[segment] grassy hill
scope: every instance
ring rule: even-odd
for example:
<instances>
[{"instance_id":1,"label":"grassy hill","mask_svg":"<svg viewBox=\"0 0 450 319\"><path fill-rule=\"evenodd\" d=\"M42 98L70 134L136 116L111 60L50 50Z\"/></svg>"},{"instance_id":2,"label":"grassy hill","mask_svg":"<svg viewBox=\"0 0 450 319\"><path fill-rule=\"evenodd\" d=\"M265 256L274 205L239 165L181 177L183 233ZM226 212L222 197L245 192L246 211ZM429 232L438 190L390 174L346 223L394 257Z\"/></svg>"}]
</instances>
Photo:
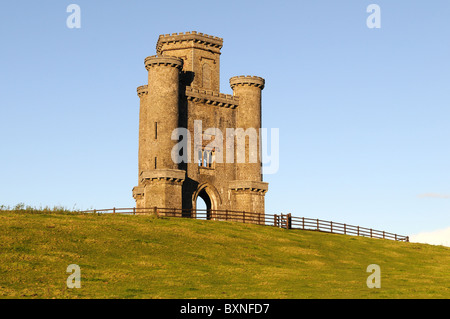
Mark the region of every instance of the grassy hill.
<instances>
[{"instance_id":1,"label":"grassy hill","mask_svg":"<svg viewBox=\"0 0 450 319\"><path fill-rule=\"evenodd\" d=\"M450 298L450 248L444 247L297 230L287 230L270 227L226 222L179 219L158 219L148 216L103 215L71 213L34 213L0 212L0 297L27 298ZM81 269L81 289L68 289L66 285L68 264L78 264ZM365 271L369 264L378 264L381 268L381 289L369 289L365 282L370 274Z\"/></svg>"}]
</instances>

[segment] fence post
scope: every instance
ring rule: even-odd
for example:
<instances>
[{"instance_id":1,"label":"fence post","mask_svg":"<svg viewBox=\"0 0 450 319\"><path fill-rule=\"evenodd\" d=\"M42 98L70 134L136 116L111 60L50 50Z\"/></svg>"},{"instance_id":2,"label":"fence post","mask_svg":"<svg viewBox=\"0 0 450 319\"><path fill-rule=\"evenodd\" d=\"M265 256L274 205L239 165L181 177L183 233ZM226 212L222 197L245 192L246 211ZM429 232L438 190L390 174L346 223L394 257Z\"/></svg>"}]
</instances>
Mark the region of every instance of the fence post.
<instances>
[{"instance_id":1,"label":"fence post","mask_svg":"<svg viewBox=\"0 0 450 319\"><path fill-rule=\"evenodd\" d=\"M136 213L136 209L137 208L133 207L133 215L137 214Z\"/></svg>"},{"instance_id":2,"label":"fence post","mask_svg":"<svg viewBox=\"0 0 450 319\"><path fill-rule=\"evenodd\" d=\"M290 213L286 215L286 229L291 229L292 225L291 224L291 215Z\"/></svg>"},{"instance_id":3,"label":"fence post","mask_svg":"<svg viewBox=\"0 0 450 319\"><path fill-rule=\"evenodd\" d=\"M344 224L344 235L346 235L346 224Z\"/></svg>"},{"instance_id":4,"label":"fence post","mask_svg":"<svg viewBox=\"0 0 450 319\"><path fill-rule=\"evenodd\" d=\"M385 239L385 231L383 231L383 239Z\"/></svg>"},{"instance_id":5,"label":"fence post","mask_svg":"<svg viewBox=\"0 0 450 319\"><path fill-rule=\"evenodd\" d=\"M158 217L157 207L155 207L157 206L153 207L153 212L156 217Z\"/></svg>"},{"instance_id":6,"label":"fence post","mask_svg":"<svg viewBox=\"0 0 450 319\"><path fill-rule=\"evenodd\" d=\"M406 237L406 242L409 242L409 236Z\"/></svg>"},{"instance_id":7,"label":"fence post","mask_svg":"<svg viewBox=\"0 0 450 319\"><path fill-rule=\"evenodd\" d=\"M245 223L245 211L243 211L243 223Z\"/></svg>"},{"instance_id":8,"label":"fence post","mask_svg":"<svg viewBox=\"0 0 450 319\"><path fill-rule=\"evenodd\" d=\"M370 229L370 238L372 238L372 229Z\"/></svg>"},{"instance_id":9,"label":"fence post","mask_svg":"<svg viewBox=\"0 0 450 319\"><path fill-rule=\"evenodd\" d=\"M397 241L397 234L395 234L395 241Z\"/></svg>"},{"instance_id":10,"label":"fence post","mask_svg":"<svg viewBox=\"0 0 450 319\"><path fill-rule=\"evenodd\" d=\"M333 233L333 223L334 222L330 221L330 232Z\"/></svg>"},{"instance_id":11,"label":"fence post","mask_svg":"<svg viewBox=\"0 0 450 319\"><path fill-rule=\"evenodd\" d=\"M113 210L113 214L115 214L116 210L114 206Z\"/></svg>"},{"instance_id":12,"label":"fence post","mask_svg":"<svg viewBox=\"0 0 450 319\"><path fill-rule=\"evenodd\" d=\"M318 218L317 221L317 230L320 231L319 220Z\"/></svg>"},{"instance_id":13,"label":"fence post","mask_svg":"<svg viewBox=\"0 0 450 319\"><path fill-rule=\"evenodd\" d=\"M357 226L357 236L359 236L359 226Z\"/></svg>"},{"instance_id":14,"label":"fence post","mask_svg":"<svg viewBox=\"0 0 450 319\"><path fill-rule=\"evenodd\" d=\"M303 231L305 228L305 219L306 218L302 217L302 225Z\"/></svg>"},{"instance_id":15,"label":"fence post","mask_svg":"<svg viewBox=\"0 0 450 319\"><path fill-rule=\"evenodd\" d=\"M225 219L227 222L228 218L228 208L226 211L226 217Z\"/></svg>"},{"instance_id":16,"label":"fence post","mask_svg":"<svg viewBox=\"0 0 450 319\"><path fill-rule=\"evenodd\" d=\"M274 214L274 226L277 227L278 227L278 223L277 218L278 215L276 214Z\"/></svg>"}]
</instances>

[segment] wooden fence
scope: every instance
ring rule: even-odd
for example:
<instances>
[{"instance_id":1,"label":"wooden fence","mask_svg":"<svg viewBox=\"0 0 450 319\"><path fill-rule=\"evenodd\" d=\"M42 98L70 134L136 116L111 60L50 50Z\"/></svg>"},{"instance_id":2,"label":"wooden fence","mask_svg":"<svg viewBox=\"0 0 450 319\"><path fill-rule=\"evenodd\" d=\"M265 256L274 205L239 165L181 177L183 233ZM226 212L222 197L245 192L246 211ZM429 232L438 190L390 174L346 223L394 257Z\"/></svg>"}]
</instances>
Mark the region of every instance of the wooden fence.
<instances>
[{"instance_id":1,"label":"wooden fence","mask_svg":"<svg viewBox=\"0 0 450 319\"><path fill-rule=\"evenodd\" d=\"M250 212L230 210L205 210L199 209L195 210L189 209L157 208L159 207L149 208L133 208L94 209L94 210L83 211L83 213L110 213L131 214L135 215L146 214L168 217L179 217L209 220L230 221L262 225L271 226L287 229L296 229L316 231L338 234L350 235L409 242L409 237L383 231L357 226L318 219L314 219L302 217L296 217L289 214L262 214Z\"/></svg>"}]
</instances>

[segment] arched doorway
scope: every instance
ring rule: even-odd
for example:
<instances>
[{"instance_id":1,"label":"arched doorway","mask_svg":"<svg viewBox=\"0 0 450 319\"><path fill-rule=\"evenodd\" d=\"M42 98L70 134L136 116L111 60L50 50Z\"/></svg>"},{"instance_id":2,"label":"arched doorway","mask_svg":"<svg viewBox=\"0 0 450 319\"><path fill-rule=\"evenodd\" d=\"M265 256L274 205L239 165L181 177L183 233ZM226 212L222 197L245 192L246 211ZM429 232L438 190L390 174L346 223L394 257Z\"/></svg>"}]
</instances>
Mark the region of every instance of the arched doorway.
<instances>
[{"instance_id":1,"label":"arched doorway","mask_svg":"<svg viewBox=\"0 0 450 319\"><path fill-rule=\"evenodd\" d=\"M221 201L218 193L216 189L211 184L205 183L198 186L192 197L192 206L194 213L198 211L198 214L193 217L204 219L214 219L215 212L218 208Z\"/></svg>"},{"instance_id":2,"label":"arched doorway","mask_svg":"<svg viewBox=\"0 0 450 319\"><path fill-rule=\"evenodd\" d=\"M211 200L205 190L206 189L202 189L198 194L197 198L196 203L197 218L203 219L204 218L209 219L207 220L211 219Z\"/></svg>"}]
</instances>

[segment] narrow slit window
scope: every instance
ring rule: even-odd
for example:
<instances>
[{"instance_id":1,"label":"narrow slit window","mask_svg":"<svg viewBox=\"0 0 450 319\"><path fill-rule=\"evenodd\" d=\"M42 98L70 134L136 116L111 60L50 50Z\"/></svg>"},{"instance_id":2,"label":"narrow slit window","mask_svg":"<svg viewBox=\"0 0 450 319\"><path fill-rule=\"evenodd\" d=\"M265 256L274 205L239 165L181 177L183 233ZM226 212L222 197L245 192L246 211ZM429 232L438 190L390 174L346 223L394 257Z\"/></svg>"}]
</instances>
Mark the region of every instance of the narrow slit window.
<instances>
[{"instance_id":1,"label":"narrow slit window","mask_svg":"<svg viewBox=\"0 0 450 319\"><path fill-rule=\"evenodd\" d=\"M202 152L203 154L202 150L199 150L198 153L198 165L201 166L202 166L203 159L202 156Z\"/></svg>"},{"instance_id":2,"label":"narrow slit window","mask_svg":"<svg viewBox=\"0 0 450 319\"><path fill-rule=\"evenodd\" d=\"M157 138L157 134L158 126L157 128L158 124L156 121L154 124L154 135L156 140Z\"/></svg>"},{"instance_id":3,"label":"narrow slit window","mask_svg":"<svg viewBox=\"0 0 450 319\"><path fill-rule=\"evenodd\" d=\"M157 167L157 157L155 157L154 162L154 166L156 170Z\"/></svg>"},{"instance_id":4,"label":"narrow slit window","mask_svg":"<svg viewBox=\"0 0 450 319\"><path fill-rule=\"evenodd\" d=\"M207 151L203 151L203 167L207 167L207 157L208 153Z\"/></svg>"},{"instance_id":5,"label":"narrow slit window","mask_svg":"<svg viewBox=\"0 0 450 319\"><path fill-rule=\"evenodd\" d=\"M213 159L212 155L212 151L211 151L209 152L208 153L208 167L211 168L212 166L212 157Z\"/></svg>"}]
</instances>

